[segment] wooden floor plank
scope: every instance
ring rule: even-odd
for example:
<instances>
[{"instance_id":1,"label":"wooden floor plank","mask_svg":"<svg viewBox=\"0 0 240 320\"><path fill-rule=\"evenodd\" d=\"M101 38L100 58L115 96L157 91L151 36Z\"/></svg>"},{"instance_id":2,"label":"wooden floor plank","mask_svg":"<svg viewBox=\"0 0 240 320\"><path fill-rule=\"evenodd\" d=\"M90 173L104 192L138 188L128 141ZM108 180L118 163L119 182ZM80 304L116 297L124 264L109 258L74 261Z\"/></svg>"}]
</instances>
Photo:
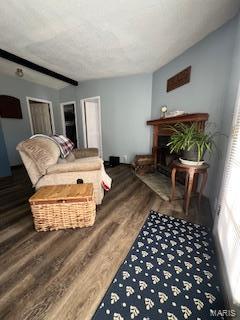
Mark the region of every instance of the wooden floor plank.
<instances>
[{"instance_id":1,"label":"wooden floor plank","mask_svg":"<svg viewBox=\"0 0 240 320\"><path fill-rule=\"evenodd\" d=\"M141 181L137 178L129 167L124 165L108 169L113 179L113 185L111 191L105 195L103 203L97 209L96 221L93 227L80 229L37 233L33 228L28 199L33 193L29 179L23 169L17 169L11 178L0 179L0 252L1 256L0 279L0 319L13 320L41 320L69 320L80 319L87 320L91 318L114 276L129 250L151 209L167 214L186 219L195 223L201 223L211 226L211 215L206 200L203 209L200 213L193 199L187 219L182 210L182 201L178 200L171 203L162 200Z\"/></svg>"}]
</instances>

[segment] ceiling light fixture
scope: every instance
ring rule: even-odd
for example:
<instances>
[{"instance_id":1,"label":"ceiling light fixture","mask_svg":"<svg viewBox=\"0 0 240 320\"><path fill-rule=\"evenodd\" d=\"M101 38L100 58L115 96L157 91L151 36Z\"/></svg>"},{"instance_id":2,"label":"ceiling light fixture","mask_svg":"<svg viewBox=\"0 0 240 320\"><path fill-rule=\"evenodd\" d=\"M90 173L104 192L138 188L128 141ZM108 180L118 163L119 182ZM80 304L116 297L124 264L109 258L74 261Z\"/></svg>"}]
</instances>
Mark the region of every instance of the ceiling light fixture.
<instances>
[{"instance_id":1,"label":"ceiling light fixture","mask_svg":"<svg viewBox=\"0 0 240 320\"><path fill-rule=\"evenodd\" d=\"M24 75L23 70L21 68L17 68L16 71L16 75L20 77L23 77Z\"/></svg>"}]
</instances>

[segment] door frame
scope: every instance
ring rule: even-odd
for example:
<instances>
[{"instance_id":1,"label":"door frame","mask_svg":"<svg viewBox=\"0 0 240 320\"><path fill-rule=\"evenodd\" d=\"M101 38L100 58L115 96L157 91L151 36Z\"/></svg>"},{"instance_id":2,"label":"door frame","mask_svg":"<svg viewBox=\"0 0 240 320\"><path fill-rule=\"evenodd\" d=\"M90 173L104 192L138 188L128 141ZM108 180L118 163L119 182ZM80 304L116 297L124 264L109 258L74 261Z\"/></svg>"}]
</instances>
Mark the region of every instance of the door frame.
<instances>
[{"instance_id":1,"label":"door frame","mask_svg":"<svg viewBox=\"0 0 240 320\"><path fill-rule=\"evenodd\" d=\"M30 105L30 101L34 101L38 102L47 103L49 105L50 115L52 127L53 134L55 134L56 133L55 128L54 118L53 111L52 101L36 98L27 96L26 98L27 104L28 115L30 124L31 131L32 135L34 134L33 127L32 119L31 114Z\"/></svg>"},{"instance_id":2,"label":"door frame","mask_svg":"<svg viewBox=\"0 0 240 320\"><path fill-rule=\"evenodd\" d=\"M101 100L100 96L94 96L96 97L91 97L85 98L80 100L80 106L82 114L82 120L83 134L83 138L84 148L87 148L86 128L85 117L84 106L84 102L86 101L90 101L91 103L91 100L98 101L98 107L99 125L99 130L100 144L99 153L101 157L103 157L103 153L102 136L102 129L101 110Z\"/></svg>"},{"instance_id":3,"label":"door frame","mask_svg":"<svg viewBox=\"0 0 240 320\"><path fill-rule=\"evenodd\" d=\"M76 135L77 143L77 147L79 147L79 140L78 125L77 116L76 101L66 101L68 102L64 102L60 103L61 117L62 123L62 127L63 135L66 136L65 120L64 113L64 106L66 105L73 104L74 106L75 121Z\"/></svg>"}]
</instances>

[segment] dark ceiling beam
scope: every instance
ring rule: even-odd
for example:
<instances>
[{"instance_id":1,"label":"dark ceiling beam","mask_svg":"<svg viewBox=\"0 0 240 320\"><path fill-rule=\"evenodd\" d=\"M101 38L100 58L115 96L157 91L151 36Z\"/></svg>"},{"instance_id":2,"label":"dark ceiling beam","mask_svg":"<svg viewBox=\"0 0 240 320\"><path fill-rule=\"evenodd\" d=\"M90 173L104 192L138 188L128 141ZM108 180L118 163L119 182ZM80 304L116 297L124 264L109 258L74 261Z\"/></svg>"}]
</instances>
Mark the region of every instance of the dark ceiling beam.
<instances>
[{"instance_id":1,"label":"dark ceiling beam","mask_svg":"<svg viewBox=\"0 0 240 320\"><path fill-rule=\"evenodd\" d=\"M28 60L22 58L4 50L0 49L0 57L1 57L10 61L14 62L38 72L42 73L46 75L65 82L70 84L74 86L78 86L78 82L72 79L55 72L39 65L32 62Z\"/></svg>"}]
</instances>

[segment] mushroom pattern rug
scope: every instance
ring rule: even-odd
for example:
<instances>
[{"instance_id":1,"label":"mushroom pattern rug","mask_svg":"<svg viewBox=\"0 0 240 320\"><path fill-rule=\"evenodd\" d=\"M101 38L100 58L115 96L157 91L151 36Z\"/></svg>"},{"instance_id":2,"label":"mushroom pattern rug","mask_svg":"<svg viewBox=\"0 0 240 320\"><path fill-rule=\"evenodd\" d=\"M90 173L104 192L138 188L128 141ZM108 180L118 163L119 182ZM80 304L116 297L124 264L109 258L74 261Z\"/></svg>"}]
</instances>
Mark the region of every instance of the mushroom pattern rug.
<instances>
[{"instance_id":1,"label":"mushroom pattern rug","mask_svg":"<svg viewBox=\"0 0 240 320\"><path fill-rule=\"evenodd\" d=\"M151 211L126 258L120 267L96 312L93 318L95 320L111 319L116 320L123 320L133 319L150 320L165 319L169 320L192 319L200 320L215 319L222 319L220 310L224 310L224 305L214 243L211 233L206 227L190 223L183 220Z\"/></svg>"}]
</instances>

